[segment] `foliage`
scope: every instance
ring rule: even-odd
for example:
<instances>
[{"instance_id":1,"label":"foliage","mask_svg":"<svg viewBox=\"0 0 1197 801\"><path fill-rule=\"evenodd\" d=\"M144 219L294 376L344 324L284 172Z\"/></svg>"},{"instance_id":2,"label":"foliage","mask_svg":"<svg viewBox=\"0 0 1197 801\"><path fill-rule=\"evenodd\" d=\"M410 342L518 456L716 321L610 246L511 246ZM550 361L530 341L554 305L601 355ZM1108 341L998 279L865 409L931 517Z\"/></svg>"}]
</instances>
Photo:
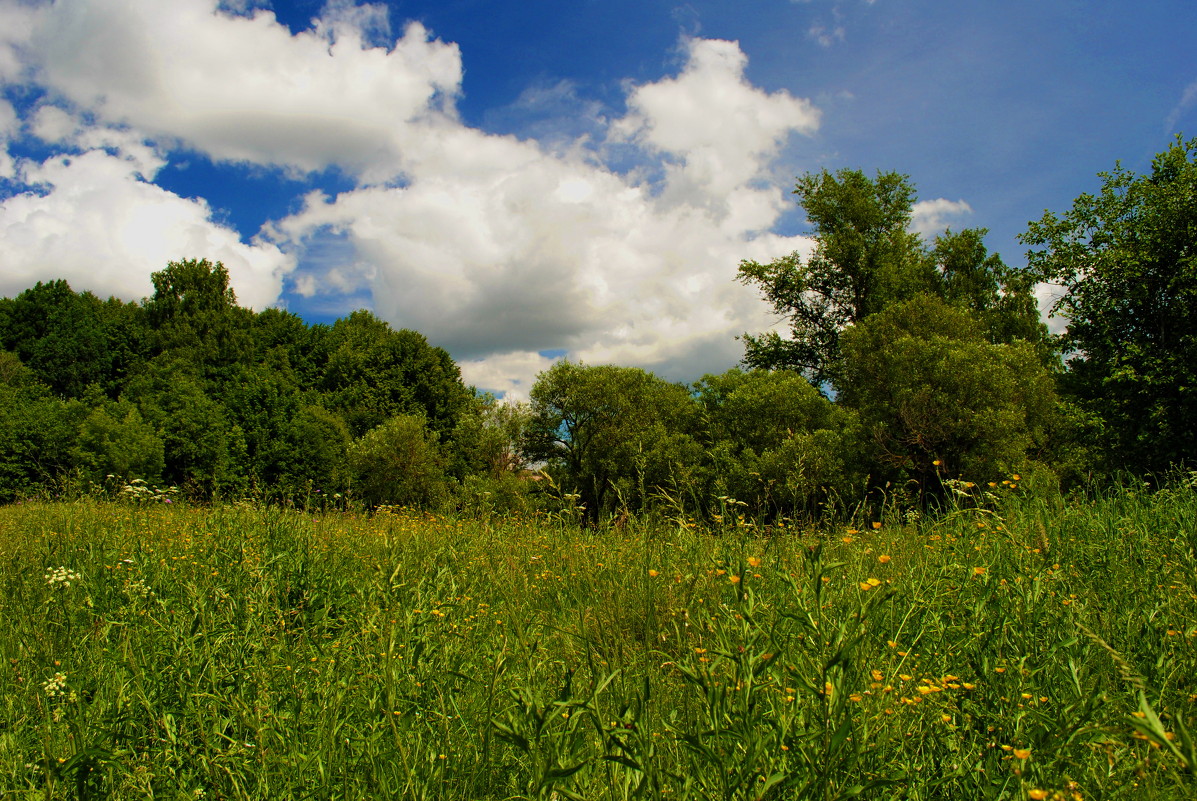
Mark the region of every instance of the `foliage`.
<instances>
[{"instance_id":1,"label":"foliage","mask_svg":"<svg viewBox=\"0 0 1197 801\"><path fill-rule=\"evenodd\" d=\"M355 494L371 506L383 504L409 506L434 507L444 498L444 458L438 447L436 434L428 429L423 418L415 415L397 415L369 432L351 445L348 451L348 462Z\"/></svg>"},{"instance_id":2,"label":"foliage","mask_svg":"<svg viewBox=\"0 0 1197 801\"><path fill-rule=\"evenodd\" d=\"M926 294L874 315L843 334L844 366L836 386L840 403L857 411L876 471L873 477L897 484L913 479L921 489L938 492L938 476L993 479L1024 465L1054 418L1055 401L1053 382L1030 343L993 344L988 341L973 315Z\"/></svg>"},{"instance_id":3,"label":"foliage","mask_svg":"<svg viewBox=\"0 0 1197 801\"><path fill-rule=\"evenodd\" d=\"M1197 448L1197 393L1197 199L1197 139L1179 139L1154 159L1150 174L1139 176L1117 164L1112 172L1103 173L1100 194L1083 193L1062 216L1049 212L1031 224L1021 240L1031 247L1027 260L1037 279L1061 285L1066 290L1053 309L1069 321L1063 342L1071 353L1064 388L1105 422L1109 464L1141 471L1162 471L1174 464L1192 464Z\"/></svg>"},{"instance_id":4,"label":"foliage","mask_svg":"<svg viewBox=\"0 0 1197 801\"><path fill-rule=\"evenodd\" d=\"M670 383L638 368L586 365L562 361L540 375L530 394L532 416L525 436L524 453L529 458L560 466L579 495L593 521L622 502L640 508L654 489L668 485L673 474L684 467L695 421L693 401L684 385Z\"/></svg>"},{"instance_id":5,"label":"foliage","mask_svg":"<svg viewBox=\"0 0 1197 801\"><path fill-rule=\"evenodd\" d=\"M932 267L923 256L918 236L908 232L915 192L907 177L896 173L879 173L874 181L857 170L842 170L833 175L826 170L800 178L794 191L814 228L815 250L805 261L797 252L764 265L750 261L740 263L740 282L758 285L775 313L787 317L793 332L787 339L773 332L758 336L745 335L746 365L770 369L783 368L798 370L818 386L831 378L838 360L841 329L914 294L933 289L935 277Z\"/></svg>"},{"instance_id":6,"label":"foliage","mask_svg":"<svg viewBox=\"0 0 1197 801\"><path fill-rule=\"evenodd\" d=\"M1009 270L996 255L989 255L983 243L984 228L940 235L929 250L910 229L915 191L906 175L879 172L874 180L853 169L832 174L825 170L800 177L795 192L813 228L814 250L805 260L798 251L765 264L749 261L740 263L739 281L759 287L774 313L787 319L791 329L788 338L774 332L744 336L746 366L799 371L820 388L835 378L841 356L841 337L845 329L889 307L929 293L975 313L984 322L991 342L1010 342L1022 338L1035 343L1045 364L1052 360L1053 349L1038 313L1031 279L1024 273Z\"/></svg>"}]
</instances>

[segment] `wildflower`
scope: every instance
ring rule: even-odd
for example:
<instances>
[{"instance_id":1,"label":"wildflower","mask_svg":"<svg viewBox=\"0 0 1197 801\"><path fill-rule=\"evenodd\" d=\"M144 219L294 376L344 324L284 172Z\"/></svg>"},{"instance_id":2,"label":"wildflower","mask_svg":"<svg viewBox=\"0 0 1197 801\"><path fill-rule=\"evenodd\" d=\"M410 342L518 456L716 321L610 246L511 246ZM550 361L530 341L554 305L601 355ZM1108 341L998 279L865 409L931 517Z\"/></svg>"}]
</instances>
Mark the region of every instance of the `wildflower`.
<instances>
[{"instance_id":1,"label":"wildflower","mask_svg":"<svg viewBox=\"0 0 1197 801\"><path fill-rule=\"evenodd\" d=\"M660 574L657 570L653 569L649 569L648 572L648 576L651 577L656 577Z\"/></svg>"},{"instance_id":2,"label":"wildflower","mask_svg":"<svg viewBox=\"0 0 1197 801\"><path fill-rule=\"evenodd\" d=\"M749 557L747 560L748 565L754 568L759 567L762 560L758 557Z\"/></svg>"},{"instance_id":3,"label":"wildflower","mask_svg":"<svg viewBox=\"0 0 1197 801\"><path fill-rule=\"evenodd\" d=\"M1028 791L1028 797L1037 801L1048 798L1048 791L1036 788Z\"/></svg>"},{"instance_id":4,"label":"wildflower","mask_svg":"<svg viewBox=\"0 0 1197 801\"><path fill-rule=\"evenodd\" d=\"M876 521L872 523L872 527L874 530L878 530L882 528L882 523L878 521Z\"/></svg>"},{"instance_id":5,"label":"wildflower","mask_svg":"<svg viewBox=\"0 0 1197 801\"><path fill-rule=\"evenodd\" d=\"M986 568L981 566L973 567L973 574L977 576L985 575L986 571Z\"/></svg>"},{"instance_id":6,"label":"wildflower","mask_svg":"<svg viewBox=\"0 0 1197 801\"><path fill-rule=\"evenodd\" d=\"M882 564L888 564L891 560L891 556L885 554L878 556L878 562Z\"/></svg>"},{"instance_id":7,"label":"wildflower","mask_svg":"<svg viewBox=\"0 0 1197 801\"><path fill-rule=\"evenodd\" d=\"M80 581L83 577L78 573L71 570L64 566L46 570L45 577L50 587L60 586L67 587L71 586L72 581Z\"/></svg>"},{"instance_id":8,"label":"wildflower","mask_svg":"<svg viewBox=\"0 0 1197 801\"><path fill-rule=\"evenodd\" d=\"M742 578L738 575L729 575L729 581L734 584L739 584Z\"/></svg>"},{"instance_id":9,"label":"wildflower","mask_svg":"<svg viewBox=\"0 0 1197 801\"><path fill-rule=\"evenodd\" d=\"M1031 755L1031 749L1023 749L1015 748L1012 752L1015 758L1022 760L1029 759Z\"/></svg>"},{"instance_id":10,"label":"wildflower","mask_svg":"<svg viewBox=\"0 0 1197 801\"><path fill-rule=\"evenodd\" d=\"M43 689L47 696L51 698L55 698L66 694L66 677L63 673L57 672L52 678L43 683Z\"/></svg>"}]
</instances>

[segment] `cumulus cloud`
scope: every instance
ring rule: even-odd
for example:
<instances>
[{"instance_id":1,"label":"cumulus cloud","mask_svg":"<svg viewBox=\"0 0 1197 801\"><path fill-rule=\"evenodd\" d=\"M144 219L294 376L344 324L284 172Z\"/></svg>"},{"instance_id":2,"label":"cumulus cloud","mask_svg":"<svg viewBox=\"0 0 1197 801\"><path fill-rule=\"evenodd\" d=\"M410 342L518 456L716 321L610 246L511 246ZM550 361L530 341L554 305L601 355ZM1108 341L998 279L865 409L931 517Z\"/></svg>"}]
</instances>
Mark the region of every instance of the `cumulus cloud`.
<instances>
[{"instance_id":1,"label":"cumulus cloud","mask_svg":"<svg viewBox=\"0 0 1197 801\"><path fill-rule=\"evenodd\" d=\"M702 203L731 196L765 175L764 171L792 132L811 134L818 128L820 113L808 100L796 98L784 90L768 94L750 84L744 74L748 59L735 41L689 39L684 42L688 62L679 76L632 88L628 98L629 114L614 125L612 133L632 140L670 160L667 169L667 198L678 203ZM767 212L761 219L770 222Z\"/></svg>"},{"instance_id":2,"label":"cumulus cloud","mask_svg":"<svg viewBox=\"0 0 1197 801\"><path fill-rule=\"evenodd\" d=\"M75 0L38 7L18 50L49 99L27 119L28 131L70 154L18 167L26 184L40 186L0 202L0 232L11 251L0 292L18 291L44 276L49 264L65 277L90 276L81 288L133 298L149 292L148 274L173 259L199 255L226 263L241 302L260 307L276 301L285 285L293 297L367 305L394 325L417 329L458 357L468 381L513 397L525 397L537 373L552 362L541 353L566 351L572 359L644 366L678 379L727 368L743 355L735 335L770 327L766 303L734 279L740 259L767 260L810 245L803 237L781 237L770 231L788 205L774 162L791 136L816 131L820 113L810 102L784 91L764 92L746 79L747 58L736 42L686 38L679 74L627 88L627 114L611 123L596 109L572 143L495 135L463 125L453 109L462 74L459 50L413 22L392 42L384 7L332 1L309 30L294 34L254 1ZM181 143L216 160L283 166L297 173L338 165L356 178L356 187L336 195L308 194L298 212L273 222L249 243L214 221L205 201L180 198L152 183L165 153Z\"/></svg>"},{"instance_id":3,"label":"cumulus cloud","mask_svg":"<svg viewBox=\"0 0 1197 801\"><path fill-rule=\"evenodd\" d=\"M397 325L414 328L460 357L468 381L518 398L526 393L536 372L550 364L540 352L563 350L585 362L634 364L688 377L736 363L741 354L735 335L770 325L757 294L735 282L736 265L742 258L768 259L806 246L806 240L766 233L786 206L780 189L770 182L770 164L789 134L813 132L819 116L810 104L782 92L769 95L749 85L742 76L746 60L735 42L689 41L687 63L679 76L630 89L628 115L613 125L613 142L636 141L650 157L667 158L663 184L606 168L584 153L549 152L536 142L489 134L447 121L426 122L428 135L414 138L406 149L407 181L402 187L367 186L331 197L310 195L302 211L272 225L271 238L302 248L331 234L351 243L356 260L373 268L359 273L372 292L374 311ZM312 292L330 279L301 265L300 273Z\"/></svg>"},{"instance_id":4,"label":"cumulus cloud","mask_svg":"<svg viewBox=\"0 0 1197 801\"><path fill-rule=\"evenodd\" d=\"M944 198L916 202L912 209L912 218L911 229L925 238L930 238L941 233L953 223L971 214L973 210L969 204L963 200L952 201Z\"/></svg>"},{"instance_id":5,"label":"cumulus cloud","mask_svg":"<svg viewBox=\"0 0 1197 801\"><path fill-rule=\"evenodd\" d=\"M183 199L142 179L157 169L144 150L132 156L96 148L73 155L58 156L39 163L20 163L18 176L27 189L0 201L0 240L5 242L5 265L0 277L0 294L11 297L39 281L65 277L76 289L135 300L151 293L149 274L164 267L169 261L198 255L224 262L241 303L262 308L278 298L283 275L292 268L292 260L272 244L243 244L236 232L213 223L209 207L202 201Z\"/></svg>"},{"instance_id":6,"label":"cumulus cloud","mask_svg":"<svg viewBox=\"0 0 1197 801\"><path fill-rule=\"evenodd\" d=\"M453 103L463 74L457 46L435 41L420 23L411 23L389 49L370 45L371 37L388 28L384 7L333 2L311 30L294 35L267 10L255 9L250 15L222 13L211 0L121 0L79 0L40 7L25 37L36 78L54 93L104 122L134 127L158 139L179 141L217 159L287 167L308 172L336 165L375 180L386 180L402 172L404 147L413 123L429 116L454 114Z\"/></svg>"}]
</instances>

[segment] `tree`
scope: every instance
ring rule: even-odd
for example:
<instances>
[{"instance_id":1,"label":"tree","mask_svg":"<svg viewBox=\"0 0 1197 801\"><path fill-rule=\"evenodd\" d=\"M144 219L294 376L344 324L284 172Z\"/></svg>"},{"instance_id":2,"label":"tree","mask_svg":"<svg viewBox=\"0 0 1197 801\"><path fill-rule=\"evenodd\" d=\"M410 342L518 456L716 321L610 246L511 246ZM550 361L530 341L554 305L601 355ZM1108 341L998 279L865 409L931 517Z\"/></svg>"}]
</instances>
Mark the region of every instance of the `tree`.
<instances>
[{"instance_id":1,"label":"tree","mask_svg":"<svg viewBox=\"0 0 1197 801\"><path fill-rule=\"evenodd\" d=\"M471 394L462 382L459 368L447 352L429 344L423 335L406 329L396 331L368 311L360 310L336 322L330 329L324 329L317 344L327 355L320 387L328 398L329 408L343 416L355 436L360 436L398 414L422 414L431 430L441 436L448 434L456 424L458 417L469 405Z\"/></svg>"},{"instance_id":2,"label":"tree","mask_svg":"<svg viewBox=\"0 0 1197 801\"><path fill-rule=\"evenodd\" d=\"M1110 439L1110 463L1140 471L1163 470L1173 465L1193 465L1197 460L1197 285L1197 138L1184 142L1180 137L1165 151L1155 157L1150 174L1141 177L1117 164L1112 172L1099 173L1103 185L1099 194L1082 194L1062 217L1048 211L1020 239L1029 246L1028 264L1036 278L1062 286L1065 292L1052 309L1069 320L1063 341L1070 355L1064 389L1103 420Z\"/></svg>"},{"instance_id":3,"label":"tree","mask_svg":"<svg viewBox=\"0 0 1197 801\"><path fill-rule=\"evenodd\" d=\"M920 292L935 291L935 270L925 256L918 235L908 231L916 192L906 176L895 173L879 173L873 181L857 170L841 170L833 175L826 170L800 178L794 191L814 228L815 250L806 261L796 252L765 264L745 260L739 267L739 281L759 286L775 313L788 318L792 336L783 339L776 331L757 336L745 334L746 354L744 361L750 367L797 370L819 387L832 377L838 357L841 329Z\"/></svg>"},{"instance_id":4,"label":"tree","mask_svg":"<svg viewBox=\"0 0 1197 801\"><path fill-rule=\"evenodd\" d=\"M228 270L219 262L213 264L207 260L187 259L168 263L167 267L151 276L155 292L144 304L148 321L156 333L160 349L193 361L214 378L220 378L224 368L239 361L249 361L253 347L252 340L253 312L237 305L235 294L229 283Z\"/></svg>"},{"instance_id":5,"label":"tree","mask_svg":"<svg viewBox=\"0 0 1197 801\"><path fill-rule=\"evenodd\" d=\"M987 229L964 229L957 233L948 230L937 237L929 253L940 281L939 296L954 306L970 311L981 325L987 340L995 344L1005 344L1025 340L1034 346L1045 366L1053 369L1058 366L1056 344L1042 321L1034 291L1035 281L1031 272L1008 268L998 255L989 253L983 241Z\"/></svg>"},{"instance_id":6,"label":"tree","mask_svg":"<svg viewBox=\"0 0 1197 801\"><path fill-rule=\"evenodd\" d=\"M851 491L857 480L853 467L856 460L855 415L822 396L807 380L793 371L733 370L705 377L695 385L695 396L703 413L705 454L714 479L709 498L727 494L748 505L753 513L794 515L816 513L836 492Z\"/></svg>"},{"instance_id":7,"label":"tree","mask_svg":"<svg viewBox=\"0 0 1197 801\"><path fill-rule=\"evenodd\" d=\"M428 429L423 418L417 415L397 415L366 434L350 446L348 456L354 490L369 505L388 504L433 507L445 499L449 491L444 472L445 459L438 446L436 434Z\"/></svg>"},{"instance_id":8,"label":"tree","mask_svg":"<svg viewBox=\"0 0 1197 801\"><path fill-rule=\"evenodd\" d=\"M532 412L525 439L524 454L532 460L544 460L562 469L568 486L577 491L592 521L613 509L621 495L624 502L637 507L645 503L653 488L669 486L672 476L702 454L690 434L696 422L694 403L685 385L670 383L636 367L592 366L562 361L540 374L530 393Z\"/></svg>"},{"instance_id":9,"label":"tree","mask_svg":"<svg viewBox=\"0 0 1197 801\"><path fill-rule=\"evenodd\" d=\"M1025 468L1029 456L1045 435L1055 410L1054 384L1031 343L993 344L986 339L983 327L972 314L933 296L923 295L874 315L845 332L843 340L844 364L836 383L839 403L857 411L871 452L874 481L902 482L912 479L925 490L937 491L939 475L980 481Z\"/></svg>"}]
</instances>

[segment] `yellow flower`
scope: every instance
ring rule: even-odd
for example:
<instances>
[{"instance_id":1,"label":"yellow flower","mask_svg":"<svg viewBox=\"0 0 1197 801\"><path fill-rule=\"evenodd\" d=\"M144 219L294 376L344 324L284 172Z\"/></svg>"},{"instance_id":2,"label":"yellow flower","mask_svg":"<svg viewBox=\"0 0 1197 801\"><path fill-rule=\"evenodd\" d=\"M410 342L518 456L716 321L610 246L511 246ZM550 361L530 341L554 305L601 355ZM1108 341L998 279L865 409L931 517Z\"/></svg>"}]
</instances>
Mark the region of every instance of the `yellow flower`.
<instances>
[{"instance_id":1,"label":"yellow flower","mask_svg":"<svg viewBox=\"0 0 1197 801\"><path fill-rule=\"evenodd\" d=\"M1028 797L1037 801L1048 798L1048 791L1040 789L1033 789L1028 791Z\"/></svg>"},{"instance_id":2,"label":"yellow flower","mask_svg":"<svg viewBox=\"0 0 1197 801\"><path fill-rule=\"evenodd\" d=\"M884 564L891 562L891 556L883 554L878 557L879 563Z\"/></svg>"},{"instance_id":3,"label":"yellow flower","mask_svg":"<svg viewBox=\"0 0 1197 801\"><path fill-rule=\"evenodd\" d=\"M748 565L755 568L760 566L762 560L758 557L749 557L747 560Z\"/></svg>"},{"instance_id":4,"label":"yellow flower","mask_svg":"<svg viewBox=\"0 0 1197 801\"><path fill-rule=\"evenodd\" d=\"M1021 476L1018 474L1013 474L1012 476L1012 480L1017 482L1021 480Z\"/></svg>"},{"instance_id":5,"label":"yellow flower","mask_svg":"<svg viewBox=\"0 0 1197 801\"><path fill-rule=\"evenodd\" d=\"M658 571L654 569L649 569L648 572L649 577L655 577L659 575Z\"/></svg>"},{"instance_id":6,"label":"yellow flower","mask_svg":"<svg viewBox=\"0 0 1197 801\"><path fill-rule=\"evenodd\" d=\"M875 587L879 586L882 582L880 580L874 577L869 577L866 581L870 586Z\"/></svg>"},{"instance_id":7,"label":"yellow flower","mask_svg":"<svg viewBox=\"0 0 1197 801\"><path fill-rule=\"evenodd\" d=\"M882 523L880 522L873 522L871 527L875 530L878 530L882 528Z\"/></svg>"},{"instance_id":8,"label":"yellow flower","mask_svg":"<svg viewBox=\"0 0 1197 801\"><path fill-rule=\"evenodd\" d=\"M979 566L973 568L973 574L979 576L985 574L987 568Z\"/></svg>"},{"instance_id":9,"label":"yellow flower","mask_svg":"<svg viewBox=\"0 0 1197 801\"><path fill-rule=\"evenodd\" d=\"M842 540L845 544L849 544L853 542L853 537L849 535L847 535L842 538Z\"/></svg>"},{"instance_id":10,"label":"yellow flower","mask_svg":"<svg viewBox=\"0 0 1197 801\"><path fill-rule=\"evenodd\" d=\"M938 459L932 461L933 466L937 466L937 467L942 465L942 461Z\"/></svg>"},{"instance_id":11,"label":"yellow flower","mask_svg":"<svg viewBox=\"0 0 1197 801\"><path fill-rule=\"evenodd\" d=\"M867 582L860 582L859 587L861 591L867 591L872 589L872 585Z\"/></svg>"},{"instance_id":12,"label":"yellow flower","mask_svg":"<svg viewBox=\"0 0 1197 801\"><path fill-rule=\"evenodd\" d=\"M734 584L739 584L742 578L738 575L729 575L729 581Z\"/></svg>"},{"instance_id":13,"label":"yellow flower","mask_svg":"<svg viewBox=\"0 0 1197 801\"><path fill-rule=\"evenodd\" d=\"M1014 748L1012 754L1018 759L1022 760L1029 759L1031 755L1031 749L1024 749Z\"/></svg>"}]
</instances>

